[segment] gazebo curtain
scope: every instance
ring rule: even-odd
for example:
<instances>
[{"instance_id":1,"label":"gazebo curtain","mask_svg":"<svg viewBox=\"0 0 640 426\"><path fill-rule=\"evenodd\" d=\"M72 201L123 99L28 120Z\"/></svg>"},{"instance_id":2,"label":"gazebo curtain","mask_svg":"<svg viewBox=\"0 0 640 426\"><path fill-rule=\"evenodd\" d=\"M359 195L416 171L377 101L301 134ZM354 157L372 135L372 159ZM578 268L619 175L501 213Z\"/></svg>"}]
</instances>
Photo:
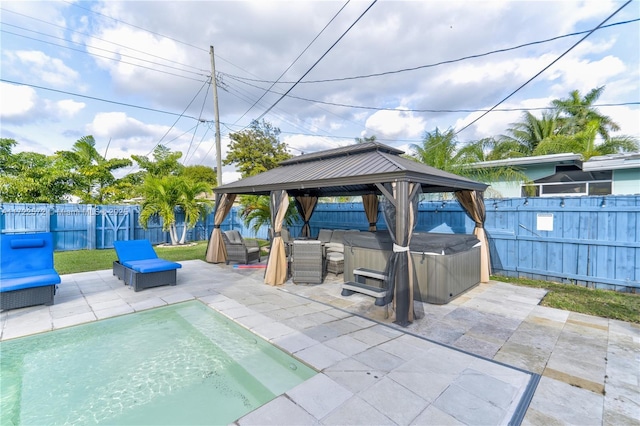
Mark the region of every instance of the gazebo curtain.
<instances>
[{"instance_id":1,"label":"gazebo curtain","mask_svg":"<svg viewBox=\"0 0 640 426\"><path fill-rule=\"evenodd\" d=\"M236 194L224 194L216 193L215 197L214 218L214 229L210 238L205 257L206 261L212 263L217 263L226 262L227 258L226 249L222 238L220 226L230 211L236 198Z\"/></svg>"},{"instance_id":2,"label":"gazebo curtain","mask_svg":"<svg viewBox=\"0 0 640 426\"><path fill-rule=\"evenodd\" d=\"M271 244L264 282L270 285L280 285L284 284L287 278L287 261L284 244L281 234L285 215L289 205L288 193L284 190L271 192L270 201L270 207L271 221L273 229L273 238Z\"/></svg>"},{"instance_id":3,"label":"gazebo curtain","mask_svg":"<svg viewBox=\"0 0 640 426\"><path fill-rule=\"evenodd\" d=\"M369 231L376 231L377 229L376 225L378 217L378 196L375 194L366 194L362 196L364 209L367 219L369 223Z\"/></svg>"},{"instance_id":4,"label":"gazebo curtain","mask_svg":"<svg viewBox=\"0 0 640 426\"><path fill-rule=\"evenodd\" d=\"M461 205L469 215L475 223L474 234L480 240L481 246L481 282L488 283L490 276L490 255L488 241L484 228L484 224L486 219L486 209L482 192L476 191L463 190L455 192L456 197Z\"/></svg>"},{"instance_id":5,"label":"gazebo curtain","mask_svg":"<svg viewBox=\"0 0 640 426\"><path fill-rule=\"evenodd\" d=\"M301 236L309 238L311 237L311 232L309 222L316 207L318 201L318 197L314 196L296 196L295 201L296 207L300 215L303 219L304 223L301 232Z\"/></svg>"},{"instance_id":6,"label":"gazebo curtain","mask_svg":"<svg viewBox=\"0 0 640 426\"><path fill-rule=\"evenodd\" d=\"M409 249L412 233L415 226L417 211L418 196L421 191L420 185L402 181L384 184L381 188L387 199L383 203L383 214L393 242L393 252L388 262L386 272L388 279L388 292L385 299L386 305L393 301L396 318L394 322L402 326L407 326L415 319L423 316L421 303L414 304L414 295L419 299L420 293L417 287L417 279L413 262Z\"/></svg>"}]
</instances>

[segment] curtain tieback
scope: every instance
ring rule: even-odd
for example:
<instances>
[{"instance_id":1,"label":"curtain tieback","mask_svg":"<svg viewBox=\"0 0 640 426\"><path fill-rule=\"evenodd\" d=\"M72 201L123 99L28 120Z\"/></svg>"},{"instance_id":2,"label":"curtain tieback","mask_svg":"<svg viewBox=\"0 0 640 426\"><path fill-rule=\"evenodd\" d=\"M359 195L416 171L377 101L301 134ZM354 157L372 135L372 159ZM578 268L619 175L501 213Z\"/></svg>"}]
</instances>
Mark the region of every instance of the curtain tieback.
<instances>
[{"instance_id":1,"label":"curtain tieback","mask_svg":"<svg viewBox=\"0 0 640 426\"><path fill-rule=\"evenodd\" d=\"M214 229L220 229L221 227L221 225L214 225Z\"/></svg>"},{"instance_id":2,"label":"curtain tieback","mask_svg":"<svg viewBox=\"0 0 640 426\"><path fill-rule=\"evenodd\" d=\"M375 222L371 222L370 221L369 226L374 227L372 226L376 226L377 223Z\"/></svg>"},{"instance_id":3,"label":"curtain tieback","mask_svg":"<svg viewBox=\"0 0 640 426\"><path fill-rule=\"evenodd\" d=\"M483 228L484 226L484 224L479 222L476 222L475 225L477 228Z\"/></svg>"},{"instance_id":4,"label":"curtain tieback","mask_svg":"<svg viewBox=\"0 0 640 426\"><path fill-rule=\"evenodd\" d=\"M409 252L410 250L411 249L407 246L401 246L394 243L393 246L393 252Z\"/></svg>"},{"instance_id":5,"label":"curtain tieback","mask_svg":"<svg viewBox=\"0 0 640 426\"><path fill-rule=\"evenodd\" d=\"M281 237L282 235L282 233L280 232L275 232L274 234L274 238Z\"/></svg>"}]
</instances>

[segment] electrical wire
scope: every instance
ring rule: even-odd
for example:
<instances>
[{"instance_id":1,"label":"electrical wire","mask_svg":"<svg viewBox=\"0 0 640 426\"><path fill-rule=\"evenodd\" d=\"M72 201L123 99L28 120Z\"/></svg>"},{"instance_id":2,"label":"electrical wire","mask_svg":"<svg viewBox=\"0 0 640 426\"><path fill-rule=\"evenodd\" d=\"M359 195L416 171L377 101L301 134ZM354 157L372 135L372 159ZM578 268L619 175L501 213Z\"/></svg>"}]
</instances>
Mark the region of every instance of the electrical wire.
<instances>
[{"instance_id":1,"label":"electrical wire","mask_svg":"<svg viewBox=\"0 0 640 426\"><path fill-rule=\"evenodd\" d=\"M263 113L260 116L257 120L259 121L289 93L293 90L302 79L313 70L313 69L346 35L360 20L377 2L379 0L374 0L365 10L329 48L306 72L302 75L298 81L294 84L270 107Z\"/></svg>"},{"instance_id":2,"label":"electrical wire","mask_svg":"<svg viewBox=\"0 0 640 426\"><path fill-rule=\"evenodd\" d=\"M206 100L207 100L209 89L211 87L211 83L207 85L207 90L203 98L203 102L201 108L199 116L199 120L197 124L193 134L188 148L184 158L183 161L183 165L185 164L193 143L197 129L200 123L205 121L202 118L202 114L204 110Z\"/></svg>"},{"instance_id":3,"label":"electrical wire","mask_svg":"<svg viewBox=\"0 0 640 426\"><path fill-rule=\"evenodd\" d=\"M252 104L250 108L237 119L234 124L243 118L247 113L253 109L256 105L273 87L289 70L312 45L324 32L328 27L337 17L348 4L349 4L350 0L347 1L330 20L322 29L313 39L284 71L280 75L270 86L269 88L265 90L261 96Z\"/></svg>"},{"instance_id":4,"label":"electrical wire","mask_svg":"<svg viewBox=\"0 0 640 426\"><path fill-rule=\"evenodd\" d=\"M106 59L112 61L145 69L165 74L192 80L197 81L202 81L195 78L153 68L142 65L124 61L111 57L88 52L83 50L77 49L59 44L42 40L19 34L0 29L0 32L6 33L25 38L37 41L41 43L48 44L79 52L85 54ZM174 68L174 67L156 63L139 58L134 58L140 61L149 62L156 65ZM94 49L105 50L110 53L113 53L120 56L129 56L118 52L114 52L99 48ZM180 70L182 71L189 72L197 75L206 76L206 74L199 74L192 71ZM91 48L95 47L85 46Z\"/></svg>"},{"instance_id":5,"label":"electrical wire","mask_svg":"<svg viewBox=\"0 0 640 426\"><path fill-rule=\"evenodd\" d=\"M534 45L546 43L568 37L584 34L590 32L590 30L576 32L558 36L547 39L535 41L515 46L462 57L455 59L447 60L435 63L376 73L345 77L340 77L328 79L310 80L300 82L300 84L311 84L333 82L361 79L384 76L434 67L492 55L494 54L507 52ZM239 79L249 81L263 83L278 83L267 80L252 79L236 76L229 74L222 73L231 78ZM640 18L623 21L600 27L599 29L608 28L640 21ZM289 84L294 82L281 81L280 83Z\"/></svg>"},{"instance_id":6,"label":"electrical wire","mask_svg":"<svg viewBox=\"0 0 640 426\"><path fill-rule=\"evenodd\" d=\"M67 91L60 90L37 85L0 78L0 81L3 82L17 85L21 85L39 89L63 94L73 96L80 98L84 98L98 101L138 109L154 112L170 115L193 119L194 120L200 120L195 117L157 109L115 101L105 99L91 96L84 95Z\"/></svg>"},{"instance_id":7,"label":"electrical wire","mask_svg":"<svg viewBox=\"0 0 640 426\"><path fill-rule=\"evenodd\" d=\"M487 111L454 133L456 135L463 131L484 117L500 105L519 91L565 56L576 47L614 16L624 8L631 3L632 0L629 0L620 7L605 19L597 26L590 31L557 58L550 63L528 80L517 88Z\"/></svg>"},{"instance_id":8,"label":"electrical wire","mask_svg":"<svg viewBox=\"0 0 640 426\"><path fill-rule=\"evenodd\" d=\"M343 104L341 103L329 102L301 97L292 95L288 95L288 97L312 103L348 108L369 110L376 111L398 111L398 108L384 107L378 107L359 105ZM416 109L404 108L400 111L406 112L427 113L468 113L490 111L490 109ZM551 106L546 107L514 108L498 108L492 110L495 112L503 112L526 111L544 110L555 109ZM640 102L625 102L627 103L601 104L597 106L614 106L635 105L640 104ZM251 84L241 80L235 80L251 87L262 89L261 87ZM271 91L275 94L282 94L282 92Z\"/></svg>"},{"instance_id":9,"label":"electrical wire","mask_svg":"<svg viewBox=\"0 0 640 426\"><path fill-rule=\"evenodd\" d=\"M101 38L95 36L88 33L76 30L47 21L2 7L0 7L1 11L8 12L52 26L59 28L67 32L78 34L116 46L123 48L168 62L173 63L188 68L203 72L207 72L208 71L199 68L157 55L130 47L125 45ZM59 38L59 37L37 32L26 28L3 22L0 22L0 24L11 26L27 31L29 31L55 38Z\"/></svg>"}]
</instances>

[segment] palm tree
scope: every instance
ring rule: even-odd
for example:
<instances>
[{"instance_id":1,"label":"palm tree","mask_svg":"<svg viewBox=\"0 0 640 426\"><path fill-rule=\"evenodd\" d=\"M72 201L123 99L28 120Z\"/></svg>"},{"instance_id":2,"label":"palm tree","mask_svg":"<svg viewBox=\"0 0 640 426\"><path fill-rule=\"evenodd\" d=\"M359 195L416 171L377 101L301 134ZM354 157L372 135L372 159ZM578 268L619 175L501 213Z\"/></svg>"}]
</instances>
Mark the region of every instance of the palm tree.
<instances>
[{"instance_id":1,"label":"palm tree","mask_svg":"<svg viewBox=\"0 0 640 426\"><path fill-rule=\"evenodd\" d=\"M241 196L240 203L243 207L240 214L246 226L250 226L254 232L258 232L263 226L267 226L271 224L270 202L270 196L258 196L246 195L248 196ZM290 202L285 216L283 226L287 227L294 224L299 215L295 206L295 203Z\"/></svg>"},{"instance_id":2,"label":"palm tree","mask_svg":"<svg viewBox=\"0 0 640 426\"><path fill-rule=\"evenodd\" d=\"M606 142L610 137L610 131L616 131L620 130L620 126L609 117L601 114L593 105L599 98L605 89L605 85L593 89L582 98L578 89L569 93L569 98L563 99L553 100L552 104L561 115L563 133L571 135L576 134L587 129L595 121L597 125L597 132Z\"/></svg>"},{"instance_id":3,"label":"palm tree","mask_svg":"<svg viewBox=\"0 0 640 426\"><path fill-rule=\"evenodd\" d=\"M456 135L453 129L449 129L443 133L437 128L431 132L426 132L423 140L422 145L412 144L411 147L414 151L411 157L417 161L444 171L455 173L460 170L460 164L456 160L455 156L457 141Z\"/></svg>"},{"instance_id":4,"label":"palm tree","mask_svg":"<svg viewBox=\"0 0 640 426\"><path fill-rule=\"evenodd\" d=\"M495 146L492 152L493 159L502 159L531 156L542 141L556 137L561 131L559 119L557 113L543 112L541 119L526 111L523 116L522 121L513 123L507 131L508 135L501 135L499 142Z\"/></svg>"},{"instance_id":5,"label":"palm tree","mask_svg":"<svg viewBox=\"0 0 640 426\"><path fill-rule=\"evenodd\" d=\"M639 148L636 140L628 136L611 137L600 144L596 145L596 137L599 132L600 124L598 120L594 119L586 125L583 130L570 136L559 136L555 138L546 140L540 143L534 152L534 155L557 154L555 153L571 152L581 154L583 162L594 156L618 153L622 151L630 152L637 151Z\"/></svg>"},{"instance_id":6,"label":"palm tree","mask_svg":"<svg viewBox=\"0 0 640 426\"><path fill-rule=\"evenodd\" d=\"M148 222L154 216L160 217L163 222L163 231L169 232L172 245L183 244L186 237L186 230L195 226L201 215L205 213L208 202L203 200L197 200L195 196L206 191L207 187L201 183L196 183L177 176L156 177L149 175L145 179L143 187L144 198L138 222L147 230ZM175 214L176 208L181 208L185 213L185 224L181 238L178 237Z\"/></svg>"},{"instance_id":7,"label":"palm tree","mask_svg":"<svg viewBox=\"0 0 640 426\"><path fill-rule=\"evenodd\" d=\"M98 152L95 146L96 142L92 135L79 138L74 144L71 151L60 151L56 153L59 158L68 163L69 167L75 174L74 179L75 189L73 193L80 198L83 203L99 204L124 198L124 194L119 190L118 185L119 180L113 176L113 171L131 165L131 160L114 158L108 160Z\"/></svg>"},{"instance_id":8,"label":"palm tree","mask_svg":"<svg viewBox=\"0 0 640 426\"><path fill-rule=\"evenodd\" d=\"M210 189L209 185L204 182L195 181L185 178L179 178L182 182L181 189L181 193L179 199L179 207L184 211L185 219L182 235L178 244L184 244L186 239L187 230L195 227L200 218L206 215L211 206L211 201L197 198L201 194L206 194Z\"/></svg>"}]
</instances>

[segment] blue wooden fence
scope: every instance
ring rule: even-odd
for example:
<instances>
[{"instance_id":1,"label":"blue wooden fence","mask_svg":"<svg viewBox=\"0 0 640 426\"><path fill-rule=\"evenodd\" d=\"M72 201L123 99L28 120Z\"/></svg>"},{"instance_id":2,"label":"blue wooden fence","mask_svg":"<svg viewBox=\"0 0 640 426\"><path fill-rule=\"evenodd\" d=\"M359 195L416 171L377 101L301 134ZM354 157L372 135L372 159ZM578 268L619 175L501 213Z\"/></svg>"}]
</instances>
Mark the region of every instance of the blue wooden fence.
<instances>
[{"instance_id":1,"label":"blue wooden fence","mask_svg":"<svg viewBox=\"0 0 640 426\"><path fill-rule=\"evenodd\" d=\"M140 206L118 205L111 206L105 205L100 206L77 204L0 204L0 233L52 232L54 237L54 246L57 251L112 248L115 240L148 239L153 244L168 243L170 239L168 232L162 231L162 222L158 220L150 220L146 230L138 223ZM238 214L239 209L234 207L221 226L222 230L237 229L246 237L267 239L268 229L260 229L257 233L246 227ZM187 241L207 240L214 228L213 212L187 232ZM181 235L185 215L178 210L176 217L179 235Z\"/></svg>"},{"instance_id":2,"label":"blue wooden fence","mask_svg":"<svg viewBox=\"0 0 640 426\"><path fill-rule=\"evenodd\" d=\"M640 196L609 196L605 197L579 197L486 199L487 217L485 228L489 237L493 274L549 280L594 287L636 292L640 285ZM139 206L94 206L71 204L54 205L42 204L0 204L0 232L11 233L42 231L53 231L56 250L111 248L114 240L147 238L154 244L169 242L168 234L162 231L160 223L149 223L147 231L138 224ZM416 230L449 233L471 233L475 225L455 200L420 202ZM310 223L313 236L322 228L368 230L368 223L361 203L319 203ZM221 229L238 229L244 236L267 239L268 231L265 227L255 233L246 227L238 215L238 208L233 208ZM213 214L209 215L188 233L188 241L208 239L213 228ZM289 227L293 236L299 235L302 223L298 221ZM378 219L378 229L387 229L381 213ZM179 212L177 218L179 225L184 219Z\"/></svg>"}]
</instances>

